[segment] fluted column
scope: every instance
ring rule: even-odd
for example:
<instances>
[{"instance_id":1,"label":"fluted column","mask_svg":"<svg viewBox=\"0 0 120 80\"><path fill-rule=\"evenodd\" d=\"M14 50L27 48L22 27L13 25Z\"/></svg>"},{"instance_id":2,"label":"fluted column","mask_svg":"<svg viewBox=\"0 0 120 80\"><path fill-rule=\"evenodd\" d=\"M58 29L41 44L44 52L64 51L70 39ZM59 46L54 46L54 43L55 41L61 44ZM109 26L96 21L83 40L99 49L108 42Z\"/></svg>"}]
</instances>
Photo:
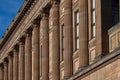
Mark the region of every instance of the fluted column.
<instances>
[{"instance_id":1,"label":"fluted column","mask_svg":"<svg viewBox=\"0 0 120 80\"><path fill-rule=\"evenodd\" d=\"M79 19L79 25L80 29L79 27L80 31L79 30L80 34L79 32L80 37L80 41L79 44L80 42L79 46L80 44L79 55L79 68L81 69L87 66L89 61L88 62L89 58L88 60L88 53L89 55L88 51L89 53L88 48L88 0L79 0L79 16L80 14Z\"/></svg>"},{"instance_id":2,"label":"fluted column","mask_svg":"<svg viewBox=\"0 0 120 80\"><path fill-rule=\"evenodd\" d=\"M32 38L32 80L39 80L39 23L38 25L36 21L33 25ZM39 22L40 22L40 21L39 20Z\"/></svg>"},{"instance_id":3,"label":"fluted column","mask_svg":"<svg viewBox=\"0 0 120 80\"><path fill-rule=\"evenodd\" d=\"M53 51L52 56L52 80L60 80L60 65L59 67L60 63L60 43L59 28L59 2L57 0L53 0L52 3L52 7L51 8L52 12L52 16L53 26L52 24L53 29L53 33L52 38L53 42L52 47L53 50L51 51Z\"/></svg>"},{"instance_id":4,"label":"fluted column","mask_svg":"<svg viewBox=\"0 0 120 80\"><path fill-rule=\"evenodd\" d=\"M49 24L48 19L48 14L47 13L43 13L41 21L41 27L43 36L42 41L43 39L42 46L42 79L45 80L49 80L49 34L48 33L49 29L48 25L49 27L48 22Z\"/></svg>"},{"instance_id":5,"label":"fluted column","mask_svg":"<svg viewBox=\"0 0 120 80\"><path fill-rule=\"evenodd\" d=\"M32 80L32 50L31 52L32 46L32 41L31 34L30 30L28 31L26 31L25 45L25 80Z\"/></svg>"},{"instance_id":6,"label":"fluted column","mask_svg":"<svg viewBox=\"0 0 120 80\"><path fill-rule=\"evenodd\" d=\"M18 71L19 69L18 80L24 80L24 71L25 73L24 68L24 54L25 52L24 47L25 49L24 42L24 38L20 38L19 43L19 59L18 57L19 61L19 67Z\"/></svg>"},{"instance_id":7,"label":"fluted column","mask_svg":"<svg viewBox=\"0 0 120 80\"><path fill-rule=\"evenodd\" d=\"M0 80L4 80L4 67L2 62L0 65Z\"/></svg>"},{"instance_id":8,"label":"fluted column","mask_svg":"<svg viewBox=\"0 0 120 80\"><path fill-rule=\"evenodd\" d=\"M73 51L73 43L72 28L72 0L66 0L65 3L64 9L65 7L64 15L64 19L65 33L65 47L64 62L64 67L65 65L64 70L64 76L67 77L71 76L73 72L73 64L72 61L73 63L72 58L73 53L72 55Z\"/></svg>"},{"instance_id":9,"label":"fluted column","mask_svg":"<svg viewBox=\"0 0 120 80\"><path fill-rule=\"evenodd\" d=\"M8 80L8 59L6 57L4 60L4 80Z\"/></svg>"},{"instance_id":10,"label":"fluted column","mask_svg":"<svg viewBox=\"0 0 120 80\"><path fill-rule=\"evenodd\" d=\"M18 52L17 45L14 50L13 48L13 80L18 80Z\"/></svg>"},{"instance_id":11,"label":"fluted column","mask_svg":"<svg viewBox=\"0 0 120 80\"><path fill-rule=\"evenodd\" d=\"M8 58L9 61L8 66L8 80L13 80L13 52L10 52Z\"/></svg>"}]
</instances>

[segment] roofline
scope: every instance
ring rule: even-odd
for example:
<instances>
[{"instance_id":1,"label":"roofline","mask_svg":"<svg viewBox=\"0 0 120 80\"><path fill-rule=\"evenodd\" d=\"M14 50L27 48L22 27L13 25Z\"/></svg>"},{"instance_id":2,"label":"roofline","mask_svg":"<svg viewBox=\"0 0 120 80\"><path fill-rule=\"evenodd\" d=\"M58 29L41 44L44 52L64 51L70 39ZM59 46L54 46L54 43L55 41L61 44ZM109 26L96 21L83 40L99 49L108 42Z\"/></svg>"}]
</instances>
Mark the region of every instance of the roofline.
<instances>
[{"instance_id":1,"label":"roofline","mask_svg":"<svg viewBox=\"0 0 120 80\"><path fill-rule=\"evenodd\" d=\"M16 15L10 24L2 37L1 41L0 42L0 49L1 49L9 38L16 28L25 15L31 6L32 4L35 0L25 0L21 7L18 11Z\"/></svg>"}]
</instances>

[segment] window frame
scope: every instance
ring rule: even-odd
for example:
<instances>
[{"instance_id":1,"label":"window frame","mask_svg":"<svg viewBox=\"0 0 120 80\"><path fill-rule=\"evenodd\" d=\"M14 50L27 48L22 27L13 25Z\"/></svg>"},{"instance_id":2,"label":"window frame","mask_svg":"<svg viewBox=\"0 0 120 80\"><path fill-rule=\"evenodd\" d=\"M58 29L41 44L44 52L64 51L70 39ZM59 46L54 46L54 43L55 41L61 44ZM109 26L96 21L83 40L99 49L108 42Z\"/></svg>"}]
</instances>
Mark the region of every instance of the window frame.
<instances>
[{"instance_id":1,"label":"window frame","mask_svg":"<svg viewBox=\"0 0 120 80\"><path fill-rule=\"evenodd\" d=\"M96 35L96 16L95 7L96 3L95 5L96 1L95 3L96 0L91 0L91 38L94 38Z\"/></svg>"},{"instance_id":2,"label":"window frame","mask_svg":"<svg viewBox=\"0 0 120 80\"><path fill-rule=\"evenodd\" d=\"M74 13L74 20L75 32L75 51L78 50L80 46L79 45L79 17L80 13L79 15L79 10L76 10Z\"/></svg>"}]
</instances>

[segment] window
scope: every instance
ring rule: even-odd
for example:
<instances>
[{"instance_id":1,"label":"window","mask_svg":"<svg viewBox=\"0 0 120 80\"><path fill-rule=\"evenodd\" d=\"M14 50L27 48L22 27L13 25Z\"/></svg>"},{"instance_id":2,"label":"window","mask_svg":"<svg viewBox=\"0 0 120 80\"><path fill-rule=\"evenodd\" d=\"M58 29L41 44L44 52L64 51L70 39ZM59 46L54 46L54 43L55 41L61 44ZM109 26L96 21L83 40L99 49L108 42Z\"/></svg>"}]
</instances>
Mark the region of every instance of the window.
<instances>
[{"instance_id":1,"label":"window","mask_svg":"<svg viewBox=\"0 0 120 80\"><path fill-rule=\"evenodd\" d=\"M118 23L119 21L119 0L112 0L112 26Z\"/></svg>"},{"instance_id":2,"label":"window","mask_svg":"<svg viewBox=\"0 0 120 80\"><path fill-rule=\"evenodd\" d=\"M64 23L62 26L62 62L64 58L64 54L65 50L64 51L65 45L65 37L64 39L65 34Z\"/></svg>"},{"instance_id":3,"label":"window","mask_svg":"<svg viewBox=\"0 0 120 80\"><path fill-rule=\"evenodd\" d=\"M92 36L90 37L94 38L96 34L95 27L96 29L95 24L95 0L92 0L92 14L91 12L92 16L92 21L91 32Z\"/></svg>"},{"instance_id":4,"label":"window","mask_svg":"<svg viewBox=\"0 0 120 80\"><path fill-rule=\"evenodd\" d=\"M79 11L76 11L75 14L75 50L78 50L79 48Z\"/></svg>"}]
</instances>

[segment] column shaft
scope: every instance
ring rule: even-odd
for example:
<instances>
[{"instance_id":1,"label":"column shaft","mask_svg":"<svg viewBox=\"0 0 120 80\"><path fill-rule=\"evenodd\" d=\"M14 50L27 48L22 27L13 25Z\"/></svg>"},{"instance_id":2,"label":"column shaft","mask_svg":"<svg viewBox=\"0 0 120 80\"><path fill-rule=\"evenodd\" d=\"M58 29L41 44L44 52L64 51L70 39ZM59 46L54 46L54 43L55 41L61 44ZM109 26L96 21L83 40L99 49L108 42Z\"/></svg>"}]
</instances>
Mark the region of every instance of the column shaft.
<instances>
[{"instance_id":1,"label":"column shaft","mask_svg":"<svg viewBox=\"0 0 120 80\"><path fill-rule=\"evenodd\" d=\"M79 30L80 34L79 32L80 38L80 43L79 41L80 45L79 43L80 47L80 48L79 52L80 50L79 55L79 66L81 69L86 66L87 66L89 61L88 62L89 58L88 60L88 53L89 55L88 50L88 0L79 0L79 15L80 13L79 20L79 25L80 29L79 27L80 31Z\"/></svg>"},{"instance_id":2,"label":"column shaft","mask_svg":"<svg viewBox=\"0 0 120 80\"><path fill-rule=\"evenodd\" d=\"M43 13L43 16L41 22L41 27L43 36L42 41L43 39L42 46L42 79L45 80L49 80L49 36L48 31L49 33L49 29L48 25L49 27L48 22L49 24L48 19L48 15L45 13Z\"/></svg>"},{"instance_id":3,"label":"column shaft","mask_svg":"<svg viewBox=\"0 0 120 80\"><path fill-rule=\"evenodd\" d=\"M31 48L32 50L32 46L31 42L32 44L31 35L32 34L26 33L25 46L25 80L32 80L32 55Z\"/></svg>"},{"instance_id":4,"label":"column shaft","mask_svg":"<svg viewBox=\"0 0 120 80\"><path fill-rule=\"evenodd\" d=\"M97 0L96 3L96 17L97 15L96 20L96 57L97 57L101 56L102 50L103 52L102 47L102 28L101 24L102 26L101 17L101 0Z\"/></svg>"},{"instance_id":5,"label":"column shaft","mask_svg":"<svg viewBox=\"0 0 120 80\"><path fill-rule=\"evenodd\" d=\"M18 75L19 79L20 80L24 80L24 71L25 73L24 68L24 44L21 40L21 42L19 42L19 77Z\"/></svg>"},{"instance_id":6,"label":"column shaft","mask_svg":"<svg viewBox=\"0 0 120 80\"><path fill-rule=\"evenodd\" d=\"M53 26L52 24L53 28L53 34L52 37L53 35L52 39L53 41L52 48L53 49L52 52L53 50L52 57L52 80L60 80L60 65L59 67L60 63L60 42L59 27L59 2L55 1L52 1L52 5L51 10L52 8L52 14L53 12L52 16Z\"/></svg>"},{"instance_id":7,"label":"column shaft","mask_svg":"<svg viewBox=\"0 0 120 80\"><path fill-rule=\"evenodd\" d=\"M13 56L10 54L8 57L9 61L8 66L8 80L13 80Z\"/></svg>"},{"instance_id":8,"label":"column shaft","mask_svg":"<svg viewBox=\"0 0 120 80\"><path fill-rule=\"evenodd\" d=\"M4 80L8 80L8 61L5 61L4 64Z\"/></svg>"},{"instance_id":9,"label":"column shaft","mask_svg":"<svg viewBox=\"0 0 120 80\"><path fill-rule=\"evenodd\" d=\"M65 1L65 6L64 19L65 33L65 47L64 62L64 67L65 65L64 70L64 76L67 77L72 75L73 71L73 63L72 58L73 48L73 44L72 29L72 0L69 0Z\"/></svg>"},{"instance_id":10,"label":"column shaft","mask_svg":"<svg viewBox=\"0 0 120 80\"><path fill-rule=\"evenodd\" d=\"M39 80L39 26L36 24L32 25L34 26L32 33L32 80Z\"/></svg>"},{"instance_id":11,"label":"column shaft","mask_svg":"<svg viewBox=\"0 0 120 80\"><path fill-rule=\"evenodd\" d=\"M4 69L3 64L0 64L0 80L4 80Z\"/></svg>"},{"instance_id":12,"label":"column shaft","mask_svg":"<svg viewBox=\"0 0 120 80\"><path fill-rule=\"evenodd\" d=\"M14 49L13 54L13 80L18 80L18 50Z\"/></svg>"}]
</instances>

